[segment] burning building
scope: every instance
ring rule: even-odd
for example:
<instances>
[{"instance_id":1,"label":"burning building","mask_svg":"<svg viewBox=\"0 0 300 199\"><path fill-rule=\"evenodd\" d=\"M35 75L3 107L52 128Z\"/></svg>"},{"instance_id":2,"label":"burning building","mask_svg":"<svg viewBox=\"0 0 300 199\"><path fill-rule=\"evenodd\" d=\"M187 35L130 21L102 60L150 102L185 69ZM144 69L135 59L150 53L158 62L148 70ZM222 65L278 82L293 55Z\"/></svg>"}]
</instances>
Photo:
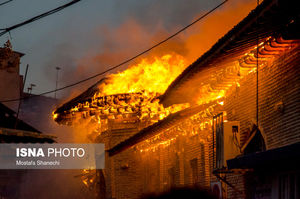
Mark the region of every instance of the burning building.
<instances>
[{"instance_id":1,"label":"burning building","mask_svg":"<svg viewBox=\"0 0 300 199\"><path fill-rule=\"evenodd\" d=\"M237 25L223 37L208 51L192 64L185 69L181 58L172 54L157 58L150 64L145 60L123 72L103 79L80 95L56 109L53 114L54 120L61 124L85 126L89 132L88 136L92 142L105 142L107 152L105 169L92 174L83 175L83 179L86 184L98 190L99 198L137 198L143 193L163 191L175 186L197 185L213 188L220 198L299 198L300 173L298 164L300 135L299 130L300 119L299 110L299 38L299 10L296 5L296 1L265 0Z\"/></svg>"}]
</instances>

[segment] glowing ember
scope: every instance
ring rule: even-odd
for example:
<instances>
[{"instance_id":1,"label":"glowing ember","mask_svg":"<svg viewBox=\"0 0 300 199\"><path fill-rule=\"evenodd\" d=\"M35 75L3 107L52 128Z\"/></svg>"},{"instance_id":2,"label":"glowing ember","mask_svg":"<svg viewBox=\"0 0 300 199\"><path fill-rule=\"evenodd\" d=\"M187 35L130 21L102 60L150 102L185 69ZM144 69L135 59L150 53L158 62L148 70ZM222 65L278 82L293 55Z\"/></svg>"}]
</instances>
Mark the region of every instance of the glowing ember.
<instances>
[{"instance_id":1,"label":"glowing ember","mask_svg":"<svg viewBox=\"0 0 300 199\"><path fill-rule=\"evenodd\" d=\"M52 113L53 119L55 120L58 116L58 114L53 112Z\"/></svg>"},{"instance_id":2,"label":"glowing ember","mask_svg":"<svg viewBox=\"0 0 300 199\"><path fill-rule=\"evenodd\" d=\"M85 169L81 172L83 173L74 177L80 177L81 179L81 180L85 186L91 189L91 188L95 188L96 178L96 170L89 169Z\"/></svg>"}]
</instances>

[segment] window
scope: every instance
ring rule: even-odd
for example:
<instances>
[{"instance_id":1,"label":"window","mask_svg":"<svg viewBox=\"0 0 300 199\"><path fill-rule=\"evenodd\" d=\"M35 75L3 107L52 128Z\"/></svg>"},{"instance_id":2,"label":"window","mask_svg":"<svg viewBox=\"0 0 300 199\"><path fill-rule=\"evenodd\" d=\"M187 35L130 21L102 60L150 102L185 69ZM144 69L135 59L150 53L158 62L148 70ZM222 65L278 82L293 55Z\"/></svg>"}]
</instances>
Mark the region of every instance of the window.
<instances>
[{"instance_id":1,"label":"window","mask_svg":"<svg viewBox=\"0 0 300 199\"><path fill-rule=\"evenodd\" d=\"M191 160L190 159L190 163L192 171L192 183L194 184L198 182L198 160L199 159L195 158Z\"/></svg>"},{"instance_id":2,"label":"window","mask_svg":"<svg viewBox=\"0 0 300 199\"><path fill-rule=\"evenodd\" d=\"M176 168L172 167L168 169L169 179L169 183L170 187L174 187L175 185L175 169Z\"/></svg>"}]
</instances>

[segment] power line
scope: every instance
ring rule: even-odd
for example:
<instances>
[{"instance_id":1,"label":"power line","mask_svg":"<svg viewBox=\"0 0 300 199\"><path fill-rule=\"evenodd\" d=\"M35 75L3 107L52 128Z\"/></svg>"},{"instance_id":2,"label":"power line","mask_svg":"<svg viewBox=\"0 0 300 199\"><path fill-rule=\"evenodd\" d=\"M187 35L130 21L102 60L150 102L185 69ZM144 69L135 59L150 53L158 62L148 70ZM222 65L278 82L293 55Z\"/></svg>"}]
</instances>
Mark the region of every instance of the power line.
<instances>
[{"instance_id":1,"label":"power line","mask_svg":"<svg viewBox=\"0 0 300 199\"><path fill-rule=\"evenodd\" d=\"M72 1L68 3L58 7L49 11L34 17L27 20L18 24L12 26L7 28L0 29L0 30L4 30L0 33L0 37L7 33L8 33L12 30L16 29L20 27L33 22L40 19L55 13L64 9L82 0L72 0ZM4 2L4 3L8 3L9 1L8 2Z\"/></svg>"},{"instance_id":2,"label":"power line","mask_svg":"<svg viewBox=\"0 0 300 199\"><path fill-rule=\"evenodd\" d=\"M257 69L256 74L256 124L258 129L259 127L259 122L258 124L259 120L259 35L257 32L257 36L256 40L257 44L256 49L257 56L256 61L256 71ZM258 29L259 26L258 13L256 19L256 25ZM257 0L257 6L259 6L259 0Z\"/></svg>"},{"instance_id":3,"label":"power line","mask_svg":"<svg viewBox=\"0 0 300 199\"><path fill-rule=\"evenodd\" d=\"M207 16L226 3L229 0L224 0L224 1L209 11L204 14L188 25L179 30L165 39L161 41L149 48L130 58L104 71L79 81L65 86L54 90L52 90L35 95L33 95L23 98L13 99L0 101L1 102L8 102L17 101L33 97L44 95L52 93L69 88L77 85L95 78L113 70L125 64L130 62L135 59L148 52L166 42L179 34L198 22Z\"/></svg>"},{"instance_id":4,"label":"power line","mask_svg":"<svg viewBox=\"0 0 300 199\"><path fill-rule=\"evenodd\" d=\"M4 5L14 0L9 0L7 1L6 1L2 3L0 3L0 6Z\"/></svg>"}]
</instances>

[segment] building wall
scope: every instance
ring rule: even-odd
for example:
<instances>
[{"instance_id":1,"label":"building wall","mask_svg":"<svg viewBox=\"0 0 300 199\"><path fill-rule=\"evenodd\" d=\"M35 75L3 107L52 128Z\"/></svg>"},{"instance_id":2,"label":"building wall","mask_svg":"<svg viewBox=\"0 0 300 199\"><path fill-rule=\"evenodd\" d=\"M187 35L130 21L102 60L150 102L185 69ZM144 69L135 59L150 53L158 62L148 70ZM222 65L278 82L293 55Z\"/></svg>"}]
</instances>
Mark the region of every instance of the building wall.
<instances>
[{"instance_id":1,"label":"building wall","mask_svg":"<svg viewBox=\"0 0 300 199\"><path fill-rule=\"evenodd\" d=\"M106 194L105 198L110 198L125 199L130 198L134 199L139 197L143 192L144 179L143 172L143 165L141 160L141 156L135 154L137 150L129 149L125 151L112 157L107 153L105 159L106 159L105 164L104 174L106 190ZM107 127L105 127L106 131L102 132L100 136L97 138L97 142L105 143L106 151L121 142L127 139L136 133L141 129L145 127L145 124L141 122L137 122L137 117L126 117L128 118L123 118L107 119Z\"/></svg>"},{"instance_id":2,"label":"building wall","mask_svg":"<svg viewBox=\"0 0 300 199\"><path fill-rule=\"evenodd\" d=\"M300 66L299 47L291 51L284 53L270 64L264 67L259 70L259 89L258 93L259 99L259 121L258 125L266 144L266 150L270 149L277 148L295 143L300 142L300 105L299 101L300 97ZM232 121L240 121L241 125L241 144L244 144L248 137L252 126L256 123L256 73L250 74L240 82L240 87L236 87L230 96L227 97L225 101L224 107L227 113L227 120ZM227 175L229 182L233 183L235 187L243 192L243 194L239 194L230 187L228 187L228 198L245 198L247 195L245 191L251 189L252 184L245 185L245 180L243 175Z\"/></svg>"},{"instance_id":3,"label":"building wall","mask_svg":"<svg viewBox=\"0 0 300 199\"><path fill-rule=\"evenodd\" d=\"M14 52L7 48L0 48L0 81L1 79L0 86L0 100L17 99L20 97L20 87L22 83L22 78L19 74L20 55L19 54ZM18 102L5 102L4 104L10 108L14 110L16 110L18 106Z\"/></svg>"},{"instance_id":4,"label":"building wall","mask_svg":"<svg viewBox=\"0 0 300 199\"><path fill-rule=\"evenodd\" d=\"M172 187L184 186L185 185L197 184L201 186L209 186L210 182L209 153L209 145L207 141L210 126L208 125L202 129L192 130L193 129L183 130L185 126L189 126L190 122L183 124L177 128L170 130L173 135L178 135L174 142L164 146L162 145L154 148L146 152L140 152L138 146L125 151L112 157L106 156L106 167L105 171L107 187L107 198L139 198L141 194L162 192L167 190ZM108 143L112 146L120 142L136 132L123 132L124 130L105 132L98 141ZM191 131L197 131L197 133Z\"/></svg>"},{"instance_id":5,"label":"building wall","mask_svg":"<svg viewBox=\"0 0 300 199\"><path fill-rule=\"evenodd\" d=\"M145 142L139 144L133 148L108 159L109 164L106 168L109 168L111 189L111 198L138 198L142 193L157 192L161 192L167 190L173 186L182 186L196 184L203 187L209 187L210 183L218 180L212 173L213 168L212 151L212 129L211 125L212 115L200 113L196 116L189 119L173 128L161 133L157 141L150 141L150 144ZM266 149L272 149L295 143L300 141L300 106L299 102L300 96L300 83L299 79L300 69L299 47L283 54L259 70L259 129L265 139ZM256 122L256 73L251 73L239 82L240 86L234 86L226 97L222 109L228 121L240 121L241 142L242 146L250 136L251 129ZM247 198L253 184L248 180L255 176L239 174L220 174L231 184L235 187L235 190L227 184L222 183L223 191L223 196L227 198ZM111 147L129 136L121 132L110 139ZM175 138L167 144L157 145L161 140ZM214 115L220 111L215 110Z\"/></svg>"},{"instance_id":6,"label":"building wall","mask_svg":"<svg viewBox=\"0 0 300 199\"><path fill-rule=\"evenodd\" d=\"M300 130L300 105L299 101L300 97L300 71L299 64L300 66L299 48L298 48L283 54L279 57L271 64L260 69L259 74L259 128L265 138L267 150L295 143L300 141L300 134L298 133ZM256 123L256 73L251 73L240 82L240 87L237 87L225 101L224 107L227 112L227 119L230 121L241 121L241 132L243 132L242 143L244 143L247 138L249 130L253 123Z\"/></svg>"}]
</instances>

